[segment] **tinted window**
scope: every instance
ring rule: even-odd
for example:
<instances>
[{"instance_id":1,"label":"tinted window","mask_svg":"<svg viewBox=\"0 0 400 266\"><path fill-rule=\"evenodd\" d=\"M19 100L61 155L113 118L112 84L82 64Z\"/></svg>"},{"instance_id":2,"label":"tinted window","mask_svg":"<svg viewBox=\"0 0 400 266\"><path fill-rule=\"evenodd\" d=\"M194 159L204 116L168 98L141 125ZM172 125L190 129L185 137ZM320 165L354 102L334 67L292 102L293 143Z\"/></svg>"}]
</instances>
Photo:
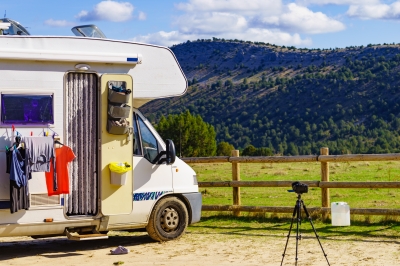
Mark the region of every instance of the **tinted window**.
<instances>
[{"instance_id":1,"label":"tinted window","mask_svg":"<svg viewBox=\"0 0 400 266\"><path fill-rule=\"evenodd\" d=\"M136 155L142 155L141 147L140 143L140 139L137 125L137 121L136 114L134 114L133 117L134 136L133 142L134 140L133 149L133 154Z\"/></svg>"},{"instance_id":2,"label":"tinted window","mask_svg":"<svg viewBox=\"0 0 400 266\"><path fill-rule=\"evenodd\" d=\"M156 139L140 117L138 119L141 137L141 139L143 150L143 154L145 158L151 162L155 159L158 154L158 143Z\"/></svg>"},{"instance_id":3,"label":"tinted window","mask_svg":"<svg viewBox=\"0 0 400 266\"><path fill-rule=\"evenodd\" d=\"M54 124L53 111L53 95L23 95L1 94L1 119L2 123L9 124Z\"/></svg>"}]
</instances>

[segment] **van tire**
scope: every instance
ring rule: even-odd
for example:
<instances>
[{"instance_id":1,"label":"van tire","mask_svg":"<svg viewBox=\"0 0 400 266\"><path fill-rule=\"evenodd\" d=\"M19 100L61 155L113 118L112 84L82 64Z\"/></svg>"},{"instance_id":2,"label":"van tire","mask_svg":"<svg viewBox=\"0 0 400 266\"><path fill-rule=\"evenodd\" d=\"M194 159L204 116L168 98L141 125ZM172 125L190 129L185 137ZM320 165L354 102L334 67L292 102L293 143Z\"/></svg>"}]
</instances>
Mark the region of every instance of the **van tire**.
<instances>
[{"instance_id":1,"label":"van tire","mask_svg":"<svg viewBox=\"0 0 400 266\"><path fill-rule=\"evenodd\" d=\"M146 227L147 232L151 238L157 241L167 241L180 238L184 233L187 227L188 223L188 212L186 207L184 203L176 197L166 197L157 202L150 216L148 224Z\"/></svg>"}]
</instances>

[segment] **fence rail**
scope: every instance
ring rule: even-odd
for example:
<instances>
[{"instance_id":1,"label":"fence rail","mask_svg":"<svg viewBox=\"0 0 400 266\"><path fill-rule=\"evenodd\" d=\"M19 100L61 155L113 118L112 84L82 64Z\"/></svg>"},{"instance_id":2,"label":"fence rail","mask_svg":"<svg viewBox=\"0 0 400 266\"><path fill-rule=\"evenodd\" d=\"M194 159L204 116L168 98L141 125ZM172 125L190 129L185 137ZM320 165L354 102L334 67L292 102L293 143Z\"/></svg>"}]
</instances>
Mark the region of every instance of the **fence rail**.
<instances>
[{"instance_id":1,"label":"fence rail","mask_svg":"<svg viewBox=\"0 0 400 266\"><path fill-rule=\"evenodd\" d=\"M324 147L320 151L321 155L289 156L268 156L246 157L239 157L239 150L232 151L232 156L202 157L195 157L181 158L184 162L193 164L200 163L232 163L232 181L203 182L199 182L199 187L232 187L233 191L233 205L203 205L202 211L227 211L232 212L237 216L242 212L261 212L284 213L293 213L293 207L257 206L241 206L240 187L291 187L292 181L240 181L240 163L282 163L321 162L321 181L299 181L311 187L316 187L321 188L321 207L308 208L310 212L323 214L323 219L327 219L330 212L330 199L329 188L345 188L349 189L356 188L400 188L400 182L335 182L329 181L329 162L379 161L400 161L400 154L367 154L345 155L329 155L329 149ZM400 215L400 210L396 209L376 209L368 208L364 209L356 208L351 208L351 214L366 215Z\"/></svg>"}]
</instances>

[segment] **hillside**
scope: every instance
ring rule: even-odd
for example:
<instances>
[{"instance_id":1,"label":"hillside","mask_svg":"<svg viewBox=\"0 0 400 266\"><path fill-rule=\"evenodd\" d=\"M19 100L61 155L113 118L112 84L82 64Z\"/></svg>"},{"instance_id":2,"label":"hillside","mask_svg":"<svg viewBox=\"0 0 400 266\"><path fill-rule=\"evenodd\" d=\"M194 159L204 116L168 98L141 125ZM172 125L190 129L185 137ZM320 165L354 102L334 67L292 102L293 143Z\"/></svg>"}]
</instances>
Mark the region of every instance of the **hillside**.
<instances>
[{"instance_id":1,"label":"hillside","mask_svg":"<svg viewBox=\"0 0 400 266\"><path fill-rule=\"evenodd\" d=\"M268 147L276 154L317 154L321 146L329 146L331 154L400 152L400 140L398 132L400 128L400 45L388 44L363 47L349 47L342 49L297 49L293 47L281 47L267 44L218 39L202 40L180 44L171 48L177 57L189 81L190 85L186 94L181 97L153 101L140 108L155 124L162 115L180 113L187 109L192 113L201 115L205 121L212 124L216 128L218 142L225 141L231 143L237 148L244 148L251 144L257 147Z\"/></svg>"}]
</instances>

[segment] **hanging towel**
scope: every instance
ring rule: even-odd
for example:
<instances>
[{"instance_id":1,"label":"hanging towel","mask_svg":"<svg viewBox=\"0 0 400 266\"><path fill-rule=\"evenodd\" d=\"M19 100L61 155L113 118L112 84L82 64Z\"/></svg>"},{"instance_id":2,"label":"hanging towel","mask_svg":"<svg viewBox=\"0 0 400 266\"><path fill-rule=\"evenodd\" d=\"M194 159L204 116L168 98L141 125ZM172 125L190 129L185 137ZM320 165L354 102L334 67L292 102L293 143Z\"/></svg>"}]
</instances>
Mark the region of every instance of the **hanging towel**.
<instances>
[{"instance_id":1,"label":"hanging towel","mask_svg":"<svg viewBox=\"0 0 400 266\"><path fill-rule=\"evenodd\" d=\"M52 162L54 167L53 178L54 181L53 186L54 191L58 190L56 175L56 162L54 146L54 140L50 137L24 137L23 140L25 144L28 151L29 169L30 172L50 172L50 163Z\"/></svg>"}]
</instances>

